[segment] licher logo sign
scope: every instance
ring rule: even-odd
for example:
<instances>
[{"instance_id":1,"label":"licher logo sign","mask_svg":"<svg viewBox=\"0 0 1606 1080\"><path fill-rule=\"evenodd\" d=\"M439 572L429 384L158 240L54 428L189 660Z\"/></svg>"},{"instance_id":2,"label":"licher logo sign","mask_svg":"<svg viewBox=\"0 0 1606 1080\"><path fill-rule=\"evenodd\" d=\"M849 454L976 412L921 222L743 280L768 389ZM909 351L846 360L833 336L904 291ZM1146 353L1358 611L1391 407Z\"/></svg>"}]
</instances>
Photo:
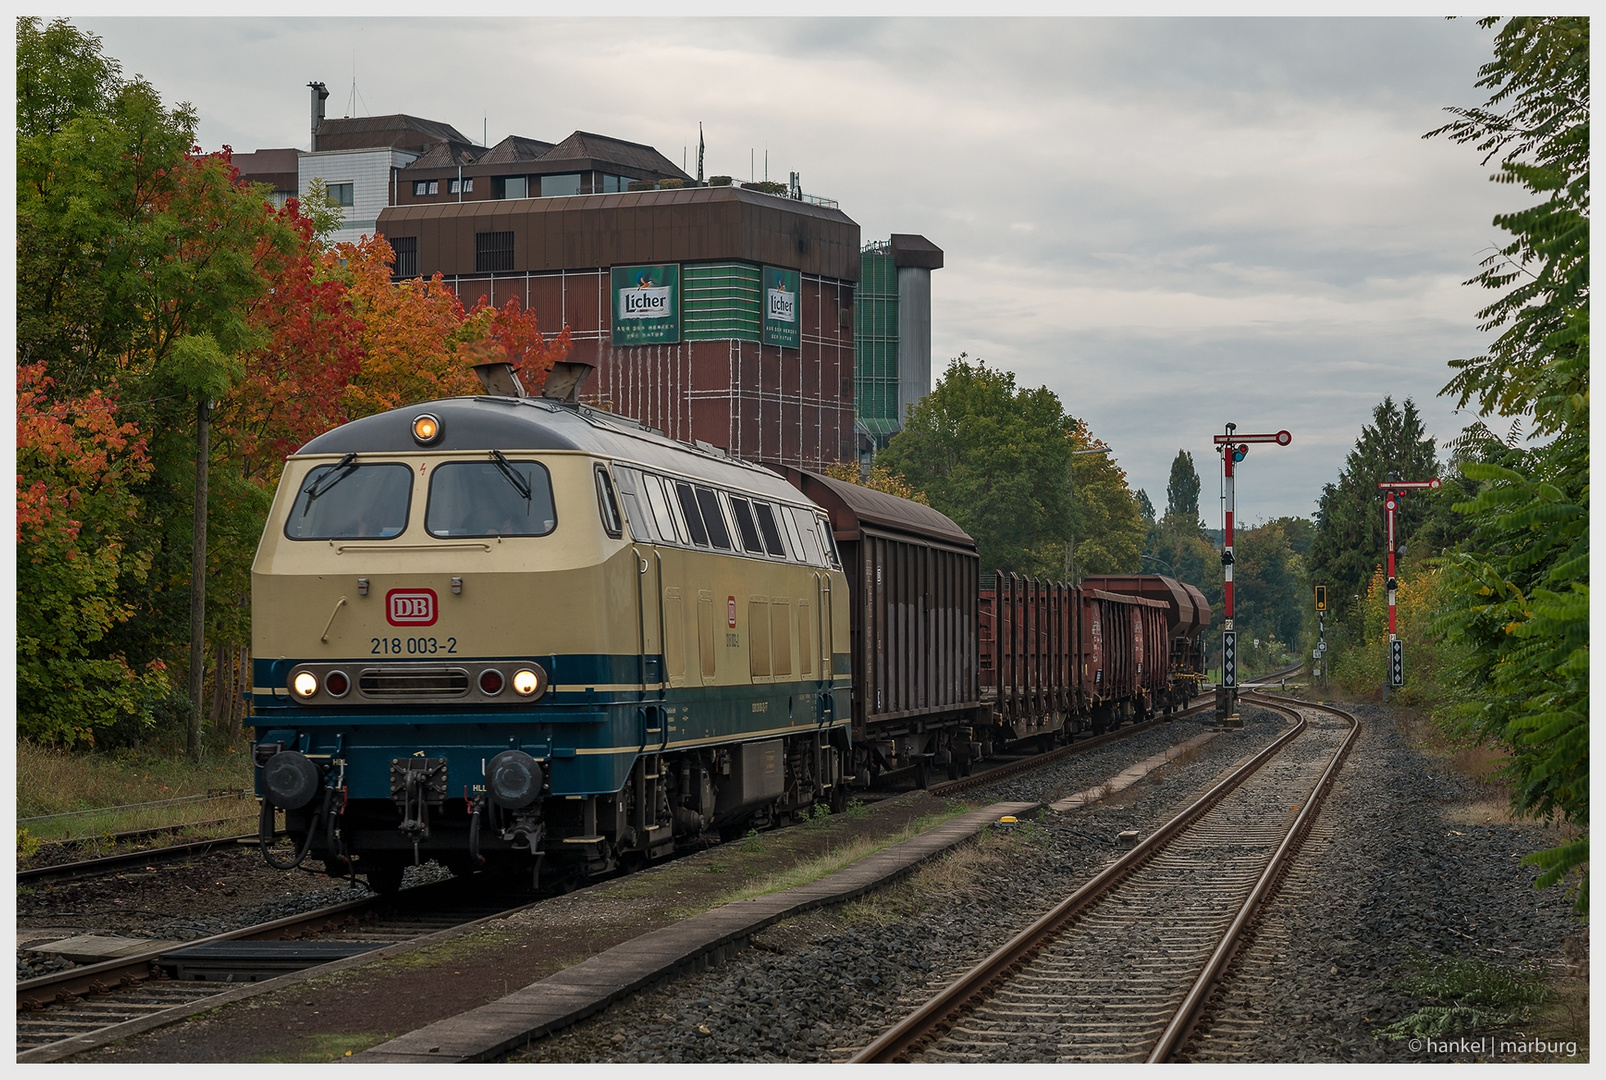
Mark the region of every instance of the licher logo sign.
<instances>
[{"instance_id":1,"label":"licher logo sign","mask_svg":"<svg viewBox=\"0 0 1606 1080\"><path fill-rule=\"evenodd\" d=\"M796 294L787 290L783 282L780 288L767 290L768 306L766 314L769 319L787 322L796 322Z\"/></svg>"},{"instance_id":2,"label":"licher logo sign","mask_svg":"<svg viewBox=\"0 0 1606 1080\"><path fill-rule=\"evenodd\" d=\"M800 322L798 305L801 284L799 271L766 266L761 270L764 301L762 324L762 339L764 344L788 348L798 348L800 344L799 328Z\"/></svg>"},{"instance_id":3,"label":"licher logo sign","mask_svg":"<svg viewBox=\"0 0 1606 1080\"><path fill-rule=\"evenodd\" d=\"M679 342L680 335L679 264L612 267L610 273L612 296L612 343L616 346L631 346Z\"/></svg>"},{"instance_id":4,"label":"licher logo sign","mask_svg":"<svg viewBox=\"0 0 1606 1080\"><path fill-rule=\"evenodd\" d=\"M436 622L438 610L437 594L431 589L392 589L386 595L386 612L388 622L394 626L429 626Z\"/></svg>"},{"instance_id":5,"label":"licher logo sign","mask_svg":"<svg viewBox=\"0 0 1606 1080\"><path fill-rule=\"evenodd\" d=\"M643 284L634 288L622 291L619 298L620 306L620 317L628 319L642 319L646 318L659 319L668 317L671 313L672 290L666 287L653 287Z\"/></svg>"}]
</instances>

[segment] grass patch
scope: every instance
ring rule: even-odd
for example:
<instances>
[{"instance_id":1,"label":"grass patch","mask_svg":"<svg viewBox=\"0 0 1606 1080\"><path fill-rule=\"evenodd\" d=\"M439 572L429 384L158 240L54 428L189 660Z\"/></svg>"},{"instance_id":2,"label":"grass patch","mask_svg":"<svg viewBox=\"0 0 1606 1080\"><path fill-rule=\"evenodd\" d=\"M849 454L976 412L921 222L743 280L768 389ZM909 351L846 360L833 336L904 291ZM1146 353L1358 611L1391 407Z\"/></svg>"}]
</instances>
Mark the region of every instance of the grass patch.
<instances>
[{"instance_id":1,"label":"grass patch","mask_svg":"<svg viewBox=\"0 0 1606 1080\"><path fill-rule=\"evenodd\" d=\"M969 811L969 807L961 803L949 802L940 810L918 818L896 833L874 838L863 838L825 855L768 876L719 898L712 906L719 906L782 891L813 882L890 846L900 843L944 822Z\"/></svg>"},{"instance_id":2,"label":"grass patch","mask_svg":"<svg viewBox=\"0 0 1606 1080\"><path fill-rule=\"evenodd\" d=\"M338 1060L390 1040L396 1036L392 1033L317 1033L307 1035L297 1040L291 1053L263 1059L270 1062L287 1063L311 1063Z\"/></svg>"},{"instance_id":3,"label":"grass patch","mask_svg":"<svg viewBox=\"0 0 1606 1080\"><path fill-rule=\"evenodd\" d=\"M1428 997L1435 1002L1379 1030L1377 1036L1395 1041L1413 1037L1441 1037L1465 1031L1509 1026L1532 1021L1538 1008L1548 1003L1555 995L1539 972L1511 968L1486 961L1453 956L1431 959L1417 955L1410 961L1415 973L1395 985L1408 994Z\"/></svg>"},{"instance_id":4,"label":"grass patch","mask_svg":"<svg viewBox=\"0 0 1606 1080\"><path fill-rule=\"evenodd\" d=\"M886 888L876 890L841 907L837 918L846 925L882 926L918 916L938 897L984 901L988 896L987 873L1027 855L1027 849L1051 842L1048 832L1030 821L1023 821L1013 831L985 830L978 835L975 842L962 845L922 865L908 879Z\"/></svg>"},{"instance_id":5,"label":"grass patch","mask_svg":"<svg viewBox=\"0 0 1606 1080\"><path fill-rule=\"evenodd\" d=\"M229 818L233 826L218 835L241 831L237 820L254 821L258 810L254 798L194 799L211 794L247 791L252 787L252 771L247 751L213 751L198 764L182 756L149 751L73 752L43 747L26 740L17 740L17 814L19 818L71 813L75 816L48 821L18 823L29 841L44 842ZM26 843L19 834L19 847Z\"/></svg>"}]
</instances>

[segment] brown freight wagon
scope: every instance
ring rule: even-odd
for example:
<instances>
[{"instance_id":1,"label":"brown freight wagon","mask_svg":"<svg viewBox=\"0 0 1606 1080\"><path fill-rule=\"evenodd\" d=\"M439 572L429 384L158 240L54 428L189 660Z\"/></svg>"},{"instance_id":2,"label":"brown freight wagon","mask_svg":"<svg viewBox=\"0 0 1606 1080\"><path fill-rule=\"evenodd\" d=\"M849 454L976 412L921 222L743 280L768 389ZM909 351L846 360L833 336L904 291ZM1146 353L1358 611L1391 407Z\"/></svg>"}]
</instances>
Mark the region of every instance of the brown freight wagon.
<instances>
[{"instance_id":1,"label":"brown freight wagon","mask_svg":"<svg viewBox=\"0 0 1606 1080\"><path fill-rule=\"evenodd\" d=\"M1164 669L1168 676L1164 687L1151 680L1151 692L1158 694L1154 707L1170 710L1183 705L1197 692L1203 671L1203 631L1210 623L1210 607L1197 587L1163 575L1100 575L1086 578L1082 586L1142 597L1164 603L1168 646L1164 656Z\"/></svg>"},{"instance_id":2,"label":"brown freight wagon","mask_svg":"<svg viewBox=\"0 0 1606 1080\"><path fill-rule=\"evenodd\" d=\"M1016 741L1035 737L1046 750L1060 731L1077 729L1073 720L1086 712L1087 696L1080 683L1081 622L1075 588L1065 583L994 571L992 586L980 590L980 681L990 740Z\"/></svg>"},{"instance_id":3,"label":"brown freight wagon","mask_svg":"<svg viewBox=\"0 0 1606 1080\"><path fill-rule=\"evenodd\" d=\"M855 775L913 767L923 788L933 765L946 766L951 774L963 773L984 748L972 739L981 708L978 668L979 561L974 540L945 515L921 504L803 470L767 463L829 514L849 585L852 619L852 738Z\"/></svg>"}]
</instances>

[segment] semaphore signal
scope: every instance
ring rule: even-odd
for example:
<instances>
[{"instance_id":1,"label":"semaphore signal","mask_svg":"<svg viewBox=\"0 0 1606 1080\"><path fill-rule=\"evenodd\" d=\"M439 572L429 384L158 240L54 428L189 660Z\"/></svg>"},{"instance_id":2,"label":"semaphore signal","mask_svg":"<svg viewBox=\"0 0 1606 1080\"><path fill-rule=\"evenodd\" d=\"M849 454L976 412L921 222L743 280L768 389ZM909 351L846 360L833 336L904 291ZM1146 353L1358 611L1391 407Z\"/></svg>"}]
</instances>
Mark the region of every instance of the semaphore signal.
<instances>
[{"instance_id":1,"label":"semaphore signal","mask_svg":"<svg viewBox=\"0 0 1606 1080\"><path fill-rule=\"evenodd\" d=\"M1403 685L1403 643L1397 637L1396 595L1397 591L1396 560L1396 512L1400 495L1407 490L1437 490L1442 486L1439 477L1422 481L1379 481L1378 488L1385 493L1386 528L1386 587L1387 591L1389 656L1387 686L1397 688Z\"/></svg>"},{"instance_id":2,"label":"semaphore signal","mask_svg":"<svg viewBox=\"0 0 1606 1080\"><path fill-rule=\"evenodd\" d=\"M1218 694L1217 709L1218 721L1234 715L1236 689L1236 632L1234 626L1233 559L1235 500L1235 465L1243 461L1252 443L1270 443L1287 447L1291 442L1291 435L1286 429L1268 434L1236 434L1236 425L1228 422L1225 426L1225 434L1214 436L1213 441L1222 457L1225 483L1224 544L1222 556L1224 579L1224 603L1225 609L1222 650L1222 694Z\"/></svg>"}]
</instances>

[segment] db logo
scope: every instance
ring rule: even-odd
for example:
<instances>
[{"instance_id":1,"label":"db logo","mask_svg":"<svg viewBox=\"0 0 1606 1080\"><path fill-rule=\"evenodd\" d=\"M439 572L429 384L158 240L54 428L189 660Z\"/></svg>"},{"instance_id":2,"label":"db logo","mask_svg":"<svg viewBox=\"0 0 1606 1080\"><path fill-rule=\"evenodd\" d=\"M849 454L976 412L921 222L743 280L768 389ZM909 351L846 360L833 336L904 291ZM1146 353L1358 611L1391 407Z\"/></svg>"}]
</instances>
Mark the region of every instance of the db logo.
<instances>
[{"instance_id":1,"label":"db logo","mask_svg":"<svg viewBox=\"0 0 1606 1080\"><path fill-rule=\"evenodd\" d=\"M432 589L393 589L386 594L386 610L389 623L395 626L426 626L435 624L437 616L437 597Z\"/></svg>"}]
</instances>

